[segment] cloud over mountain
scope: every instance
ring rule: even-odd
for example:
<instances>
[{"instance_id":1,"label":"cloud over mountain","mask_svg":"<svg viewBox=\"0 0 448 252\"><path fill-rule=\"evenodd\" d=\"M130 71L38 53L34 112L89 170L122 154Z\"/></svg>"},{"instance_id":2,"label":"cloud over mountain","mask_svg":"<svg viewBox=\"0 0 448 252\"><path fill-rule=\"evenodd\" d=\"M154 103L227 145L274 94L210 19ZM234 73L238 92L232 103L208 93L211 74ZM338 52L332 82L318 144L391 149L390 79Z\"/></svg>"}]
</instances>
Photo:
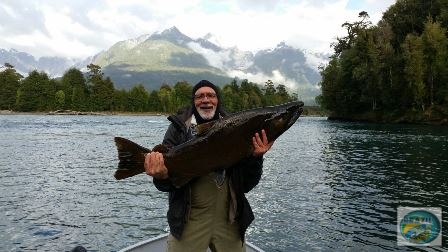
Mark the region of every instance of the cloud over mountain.
<instances>
[{"instance_id":1,"label":"cloud over mountain","mask_svg":"<svg viewBox=\"0 0 448 252\"><path fill-rule=\"evenodd\" d=\"M82 61L74 62L70 59L58 58L41 58L37 60L31 55L14 51L0 50L0 61L12 64L21 72L26 73L35 69L46 71L52 76L61 76L71 65L81 69L91 62L101 66L105 75L111 77L117 88L129 88L137 84L143 84L147 90L158 89L163 83L174 84L179 81L187 81L192 84L202 79L208 79L220 85L228 84L233 78L244 79L263 85L267 80L271 80L276 84L283 84L293 92L298 93L300 98L310 103L314 103L314 97L320 93L317 83L321 80L316 66L323 63L328 59L325 54L311 54L288 45L284 42L279 43L275 48L263 50L254 53L250 51L243 51L235 47L221 47L218 39L210 33L203 37L197 39L193 39L179 31L175 26L163 31L118 42L107 49Z\"/></svg>"}]
</instances>

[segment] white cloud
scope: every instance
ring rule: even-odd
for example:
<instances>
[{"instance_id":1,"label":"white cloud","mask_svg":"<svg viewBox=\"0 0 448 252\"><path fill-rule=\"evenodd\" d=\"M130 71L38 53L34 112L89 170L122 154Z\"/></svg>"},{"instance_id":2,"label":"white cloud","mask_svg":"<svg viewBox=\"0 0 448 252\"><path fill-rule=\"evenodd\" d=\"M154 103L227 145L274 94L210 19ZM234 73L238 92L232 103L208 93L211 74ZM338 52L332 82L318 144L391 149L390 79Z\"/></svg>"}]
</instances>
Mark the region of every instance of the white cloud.
<instances>
[{"instance_id":1,"label":"white cloud","mask_svg":"<svg viewBox=\"0 0 448 252\"><path fill-rule=\"evenodd\" d=\"M30 53L36 56L66 56L80 58L90 56L109 47L119 41L137 37L144 34L149 34L176 26L185 34L194 38L201 37L210 32L218 36L222 45L227 47L236 46L243 50L256 50L275 47L279 42L284 41L293 46L312 51L329 51L332 40L343 32L341 24L347 21L356 20L359 11L366 10L375 24L380 19L382 14L395 1L391 0L378 1L366 0L355 2L358 9L349 8L350 0L329 0L323 1L301 0L296 1L280 0L257 1L253 0L220 0L214 1L196 0L190 1L176 0L154 0L150 1L130 0L123 1L109 0L88 1L84 0L75 1L63 0L59 1L43 0L36 4L23 0L8 0L0 2L0 48L8 49L13 48Z\"/></svg>"},{"instance_id":2,"label":"white cloud","mask_svg":"<svg viewBox=\"0 0 448 252\"><path fill-rule=\"evenodd\" d=\"M295 80L286 78L287 77L283 76L279 70L273 70L271 74L269 75L264 74L260 72L259 72L255 74L236 70L232 70L227 72L228 76L233 76L237 77L241 79L247 79L254 83L264 83L268 80L272 80L274 84L280 84L280 83L284 85L290 90L294 92L297 92L298 88L300 85ZM307 86L307 84L305 83L301 83L301 86Z\"/></svg>"},{"instance_id":3,"label":"white cloud","mask_svg":"<svg viewBox=\"0 0 448 252\"><path fill-rule=\"evenodd\" d=\"M215 51L208 49L204 48L200 45L196 43L192 42L187 45L191 48L191 49L205 57L210 65L219 69L224 69L225 67L224 63L230 60L230 56L228 51L215 52Z\"/></svg>"}]
</instances>

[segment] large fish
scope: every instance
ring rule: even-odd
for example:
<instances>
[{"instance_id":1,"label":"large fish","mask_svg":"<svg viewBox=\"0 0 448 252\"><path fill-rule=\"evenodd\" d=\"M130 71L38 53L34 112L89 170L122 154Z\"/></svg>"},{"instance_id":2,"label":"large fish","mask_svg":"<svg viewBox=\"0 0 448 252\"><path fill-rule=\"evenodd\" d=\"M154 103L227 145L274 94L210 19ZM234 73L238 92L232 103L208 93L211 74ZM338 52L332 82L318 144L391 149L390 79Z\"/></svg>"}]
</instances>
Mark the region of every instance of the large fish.
<instances>
[{"instance_id":1,"label":"large fish","mask_svg":"<svg viewBox=\"0 0 448 252\"><path fill-rule=\"evenodd\" d=\"M303 102L297 101L280 105L253 109L239 112L212 122L207 124L203 124L199 126L197 135L192 139L184 143L169 149L156 146L153 151L158 151L163 153L165 166L167 167L170 179L173 184L178 187L183 185L192 178L204 175L214 171L230 167L253 153L253 147L252 138L255 133L265 129L268 141L275 140L295 123L303 111ZM115 137L115 142L118 150L119 164L114 176L118 180L130 177L144 172L144 165L145 155L151 151L127 139L119 137Z\"/></svg>"}]
</instances>

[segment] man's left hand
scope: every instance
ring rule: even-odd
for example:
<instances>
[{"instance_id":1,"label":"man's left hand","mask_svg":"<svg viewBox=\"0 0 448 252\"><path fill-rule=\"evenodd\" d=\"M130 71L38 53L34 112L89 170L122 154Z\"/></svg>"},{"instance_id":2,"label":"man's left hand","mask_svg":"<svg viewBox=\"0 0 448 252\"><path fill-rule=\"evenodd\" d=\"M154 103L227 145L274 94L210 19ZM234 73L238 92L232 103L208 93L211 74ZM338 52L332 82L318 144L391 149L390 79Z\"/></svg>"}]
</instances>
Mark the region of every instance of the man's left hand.
<instances>
[{"instance_id":1,"label":"man's left hand","mask_svg":"<svg viewBox=\"0 0 448 252\"><path fill-rule=\"evenodd\" d=\"M272 146L274 143L274 141L270 142L268 142L268 141L265 130L263 129L261 132L261 138L259 132L255 133L255 135L252 139L254 148L253 155L254 156L261 156L265 154Z\"/></svg>"}]
</instances>

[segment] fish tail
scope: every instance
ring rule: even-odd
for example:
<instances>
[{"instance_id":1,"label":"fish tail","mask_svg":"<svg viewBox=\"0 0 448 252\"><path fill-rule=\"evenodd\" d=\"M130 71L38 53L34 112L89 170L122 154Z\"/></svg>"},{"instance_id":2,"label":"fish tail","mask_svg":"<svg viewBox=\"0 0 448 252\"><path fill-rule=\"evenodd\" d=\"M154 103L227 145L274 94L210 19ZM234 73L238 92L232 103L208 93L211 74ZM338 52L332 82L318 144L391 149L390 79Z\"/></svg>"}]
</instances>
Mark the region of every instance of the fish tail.
<instances>
[{"instance_id":1,"label":"fish tail","mask_svg":"<svg viewBox=\"0 0 448 252\"><path fill-rule=\"evenodd\" d=\"M152 151L135 143L127 139L120 137L116 137L114 138L117 149L119 161L118 168L113 176L118 180L124 179L144 172L144 165L145 155Z\"/></svg>"}]
</instances>

